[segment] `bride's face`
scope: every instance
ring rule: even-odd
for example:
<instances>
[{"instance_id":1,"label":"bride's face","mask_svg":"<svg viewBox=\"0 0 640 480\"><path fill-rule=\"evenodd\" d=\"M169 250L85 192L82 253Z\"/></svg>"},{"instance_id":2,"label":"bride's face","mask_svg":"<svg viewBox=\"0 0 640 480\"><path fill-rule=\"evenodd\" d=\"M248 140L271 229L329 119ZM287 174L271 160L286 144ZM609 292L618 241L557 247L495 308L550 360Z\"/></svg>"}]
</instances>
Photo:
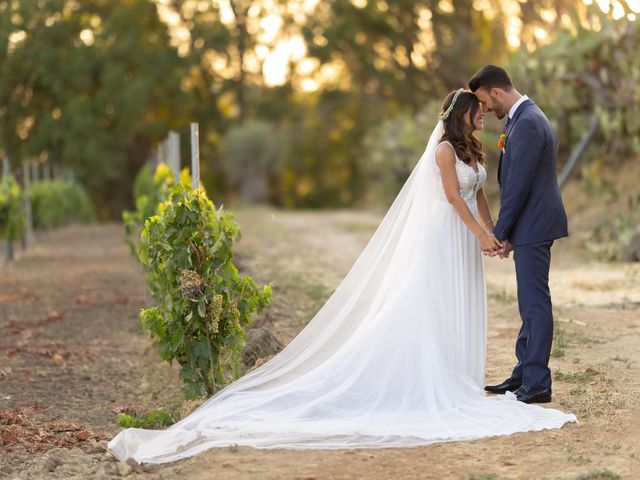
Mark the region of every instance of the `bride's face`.
<instances>
[{"instance_id":1,"label":"bride's face","mask_svg":"<svg viewBox=\"0 0 640 480\"><path fill-rule=\"evenodd\" d=\"M483 88L479 88L475 93L475 94L484 108L485 112L493 112L498 119L502 119L507 113L507 111L502 100L503 93L503 89L493 88L489 91Z\"/></svg>"},{"instance_id":2,"label":"bride's face","mask_svg":"<svg viewBox=\"0 0 640 480\"><path fill-rule=\"evenodd\" d=\"M472 131L483 129L483 120L486 114L482 105L480 103L472 119L471 112L472 109L467 110L464 115L465 123L468 128L469 126Z\"/></svg>"}]
</instances>

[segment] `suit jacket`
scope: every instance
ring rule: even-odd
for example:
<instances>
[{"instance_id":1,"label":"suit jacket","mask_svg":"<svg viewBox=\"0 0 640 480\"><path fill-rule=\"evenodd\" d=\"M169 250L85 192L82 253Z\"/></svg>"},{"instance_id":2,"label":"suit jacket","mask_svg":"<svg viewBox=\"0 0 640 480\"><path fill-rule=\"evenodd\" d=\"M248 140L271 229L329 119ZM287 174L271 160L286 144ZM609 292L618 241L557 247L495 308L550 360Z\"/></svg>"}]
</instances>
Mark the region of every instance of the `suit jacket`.
<instances>
[{"instance_id":1,"label":"suit jacket","mask_svg":"<svg viewBox=\"0 0 640 480\"><path fill-rule=\"evenodd\" d=\"M515 246L553 240L568 236L567 219L557 180L557 138L546 116L534 102L528 99L519 106L510 121L506 133L504 152L500 157L498 173L501 206L497 222L494 229L494 235L499 240L508 240Z\"/></svg>"}]
</instances>

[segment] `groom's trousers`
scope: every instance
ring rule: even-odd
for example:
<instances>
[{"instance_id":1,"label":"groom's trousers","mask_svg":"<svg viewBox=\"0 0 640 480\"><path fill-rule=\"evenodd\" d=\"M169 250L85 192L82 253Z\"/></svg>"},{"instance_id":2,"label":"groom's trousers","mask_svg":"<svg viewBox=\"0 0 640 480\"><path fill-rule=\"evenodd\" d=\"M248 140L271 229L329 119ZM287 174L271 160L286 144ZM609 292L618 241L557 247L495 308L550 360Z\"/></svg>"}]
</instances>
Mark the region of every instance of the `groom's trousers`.
<instances>
[{"instance_id":1,"label":"groom's trousers","mask_svg":"<svg viewBox=\"0 0 640 480\"><path fill-rule=\"evenodd\" d=\"M551 374L548 366L553 338L553 318L551 297L548 283L551 255L551 248L553 240L539 243L523 245L514 247L514 257L516 273L518 303L522 324L518 337L515 351L518 362L512 373L512 378L536 390L551 387Z\"/></svg>"}]
</instances>

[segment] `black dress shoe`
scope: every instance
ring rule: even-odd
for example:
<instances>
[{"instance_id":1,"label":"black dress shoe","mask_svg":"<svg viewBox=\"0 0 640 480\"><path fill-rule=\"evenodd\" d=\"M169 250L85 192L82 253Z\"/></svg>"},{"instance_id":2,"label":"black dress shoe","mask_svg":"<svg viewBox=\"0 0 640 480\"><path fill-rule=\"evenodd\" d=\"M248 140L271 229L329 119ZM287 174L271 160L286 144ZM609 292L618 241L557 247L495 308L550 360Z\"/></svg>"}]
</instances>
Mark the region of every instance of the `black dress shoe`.
<instances>
[{"instance_id":1,"label":"black dress shoe","mask_svg":"<svg viewBox=\"0 0 640 480\"><path fill-rule=\"evenodd\" d=\"M497 385L488 385L484 387L484 390L491 393L499 394L503 394L507 391L514 391L521 387L522 384L520 380L515 380L510 377L501 383Z\"/></svg>"},{"instance_id":2,"label":"black dress shoe","mask_svg":"<svg viewBox=\"0 0 640 480\"><path fill-rule=\"evenodd\" d=\"M525 385L524 385L514 392L517 398L517 400L528 404L533 403L547 403L551 402L551 398L552 394L551 388L541 389L537 389L535 390Z\"/></svg>"}]
</instances>

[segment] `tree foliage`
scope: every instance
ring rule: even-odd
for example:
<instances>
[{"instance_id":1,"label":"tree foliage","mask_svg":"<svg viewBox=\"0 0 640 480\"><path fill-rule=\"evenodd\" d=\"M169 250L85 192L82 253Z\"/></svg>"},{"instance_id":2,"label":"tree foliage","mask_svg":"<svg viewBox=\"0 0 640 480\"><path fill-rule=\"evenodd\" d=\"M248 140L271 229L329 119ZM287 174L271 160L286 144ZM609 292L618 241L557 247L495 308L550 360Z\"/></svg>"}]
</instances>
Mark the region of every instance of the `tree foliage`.
<instances>
[{"instance_id":1,"label":"tree foliage","mask_svg":"<svg viewBox=\"0 0 640 480\"><path fill-rule=\"evenodd\" d=\"M0 2L0 93L0 141L14 162L35 157L56 164L72 167L78 179L89 189L103 215L111 215L121 210L128 198L134 174L144 162L152 145L164 136L169 129L189 122L184 112L190 101L180 87L186 66L169 43L167 27L158 17L156 6L147 0L132 0L127 2L58 0L47 1L25 0L18 2Z\"/></svg>"},{"instance_id":2,"label":"tree foliage","mask_svg":"<svg viewBox=\"0 0 640 480\"><path fill-rule=\"evenodd\" d=\"M557 31L553 42L537 49L535 55L523 50L513 59L512 68L524 90L536 99L543 107L561 134L560 143L565 152L575 144L587 129L590 117L594 114L599 115L601 133L597 147L593 146L590 151L604 159L608 153L616 153L621 156L640 151L640 60L636 48L640 43L640 24L625 17L615 21L593 4L584 19L576 14L571 24Z\"/></svg>"}]
</instances>

